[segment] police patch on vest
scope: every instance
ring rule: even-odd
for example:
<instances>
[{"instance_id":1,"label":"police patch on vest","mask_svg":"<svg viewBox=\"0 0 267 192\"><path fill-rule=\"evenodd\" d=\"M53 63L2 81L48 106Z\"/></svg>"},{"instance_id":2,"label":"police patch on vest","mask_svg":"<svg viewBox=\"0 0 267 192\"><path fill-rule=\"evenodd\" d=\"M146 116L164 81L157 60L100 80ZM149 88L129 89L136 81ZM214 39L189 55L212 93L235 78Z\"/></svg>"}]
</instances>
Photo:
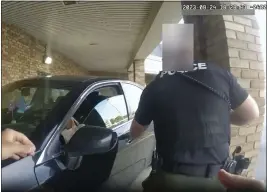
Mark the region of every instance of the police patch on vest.
<instances>
[{"instance_id":1,"label":"police patch on vest","mask_svg":"<svg viewBox=\"0 0 267 192\"><path fill-rule=\"evenodd\" d=\"M206 63L194 63L193 66L193 71L200 70L206 70L207 68L207 67ZM185 73L189 71L162 71L161 73L160 71L160 75L159 77L161 78L165 75L173 75L177 73Z\"/></svg>"}]
</instances>

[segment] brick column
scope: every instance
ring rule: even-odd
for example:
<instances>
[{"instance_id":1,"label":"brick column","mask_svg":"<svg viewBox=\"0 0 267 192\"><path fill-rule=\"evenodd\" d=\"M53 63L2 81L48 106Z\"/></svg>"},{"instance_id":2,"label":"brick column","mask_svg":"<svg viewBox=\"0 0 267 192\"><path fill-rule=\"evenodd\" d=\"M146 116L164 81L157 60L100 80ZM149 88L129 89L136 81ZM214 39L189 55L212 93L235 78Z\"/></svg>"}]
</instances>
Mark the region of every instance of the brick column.
<instances>
[{"instance_id":1,"label":"brick column","mask_svg":"<svg viewBox=\"0 0 267 192\"><path fill-rule=\"evenodd\" d=\"M251 164L248 170L242 174L248 177L253 177L255 173L254 172L255 164L258 155L264 119L265 107L265 88L264 65L266 65L263 61L262 52L259 34L259 28L255 16L223 16L226 32L227 42L229 53L229 63L231 72L237 77L239 83L255 98L260 110L260 117L248 125L241 127L232 126L232 144L231 151L234 150L234 145L242 145L245 156L251 158Z\"/></svg>"},{"instance_id":2,"label":"brick column","mask_svg":"<svg viewBox=\"0 0 267 192\"><path fill-rule=\"evenodd\" d=\"M128 72L128 80L133 81L134 81L134 70L133 72L134 69L133 64L129 67Z\"/></svg>"},{"instance_id":3,"label":"brick column","mask_svg":"<svg viewBox=\"0 0 267 192\"><path fill-rule=\"evenodd\" d=\"M144 60L135 60L131 66L128 70L128 79L137 83L144 86L145 84L145 77L144 64Z\"/></svg>"},{"instance_id":4,"label":"brick column","mask_svg":"<svg viewBox=\"0 0 267 192\"><path fill-rule=\"evenodd\" d=\"M249 168L242 173L244 176L253 177L255 164L258 154L264 119L265 107L265 80L264 65L267 65L263 60L261 45L259 34L259 28L255 16L233 16L229 15L225 16L184 16L185 23L195 23L195 60L203 59L209 62L212 62L229 69L236 77L241 86L247 90L256 101L260 109L260 117L246 126L232 126L231 131L231 153L237 145L242 146L242 150L246 157L251 158L251 164ZM191 2L183 2L183 4L189 3Z\"/></svg>"}]
</instances>

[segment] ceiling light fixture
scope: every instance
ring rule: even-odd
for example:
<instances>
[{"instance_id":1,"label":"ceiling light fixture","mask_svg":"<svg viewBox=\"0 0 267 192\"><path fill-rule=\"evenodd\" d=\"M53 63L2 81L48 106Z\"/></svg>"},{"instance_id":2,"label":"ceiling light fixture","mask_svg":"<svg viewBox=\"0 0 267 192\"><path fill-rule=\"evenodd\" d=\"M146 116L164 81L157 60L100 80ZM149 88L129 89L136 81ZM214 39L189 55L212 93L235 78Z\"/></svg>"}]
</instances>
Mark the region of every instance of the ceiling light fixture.
<instances>
[{"instance_id":1,"label":"ceiling light fixture","mask_svg":"<svg viewBox=\"0 0 267 192\"><path fill-rule=\"evenodd\" d=\"M43 60L44 63L49 65L52 64L52 60L53 61L51 56L50 49L48 46L49 45L46 45L45 50L45 54Z\"/></svg>"},{"instance_id":2,"label":"ceiling light fixture","mask_svg":"<svg viewBox=\"0 0 267 192\"><path fill-rule=\"evenodd\" d=\"M48 56L45 56L44 59L44 63L49 65L52 64L52 58Z\"/></svg>"}]
</instances>

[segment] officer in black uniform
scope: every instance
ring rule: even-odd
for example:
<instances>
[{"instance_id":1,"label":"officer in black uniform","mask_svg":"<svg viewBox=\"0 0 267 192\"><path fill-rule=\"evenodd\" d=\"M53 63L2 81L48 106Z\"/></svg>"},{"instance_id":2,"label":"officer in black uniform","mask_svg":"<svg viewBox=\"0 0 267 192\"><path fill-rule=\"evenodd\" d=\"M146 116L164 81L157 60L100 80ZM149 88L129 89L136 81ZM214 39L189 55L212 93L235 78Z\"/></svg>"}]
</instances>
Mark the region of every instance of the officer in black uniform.
<instances>
[{"instance_id":1,"label":"officer in black uniform","mask_svg":"<svg viewBox=\"0 0 267 192\"><path fill-rule=\"evenodd\" d=\"M243 125L253 120L259 116L259 110L257 104L252 98L238 83L236 78L227 70L215 65L207 63L197 63L193 65L193 71L163 71L159 73L155 80L150 83L144 90L141 96L139 106L131 127L131 134L133 139L139 137L149 124L153 121L155 134L157 145L157 152L161 161L160 167L143 183L144 191L171 191L172 189L184 191L192 190L207 191L215 190L220 192L225 190L216 178L219 171L229 155L230 135L230 124Z\"/></svg>"}]
</instances>

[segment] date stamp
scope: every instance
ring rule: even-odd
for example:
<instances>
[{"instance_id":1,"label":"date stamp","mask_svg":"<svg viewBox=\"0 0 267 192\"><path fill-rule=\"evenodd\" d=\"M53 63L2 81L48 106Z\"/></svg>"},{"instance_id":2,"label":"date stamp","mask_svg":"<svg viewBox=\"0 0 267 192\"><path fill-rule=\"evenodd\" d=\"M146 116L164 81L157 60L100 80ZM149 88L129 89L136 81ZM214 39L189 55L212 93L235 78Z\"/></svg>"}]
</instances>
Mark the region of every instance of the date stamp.
<instances>
[{"instance_id":1,"label":"date stamp","mask_svg":"<svg viewBox=\"0 0 267 192\"><path fill-rule=\"evenodd\" d=\"M190 4L182 5L182 11L184 15L255 15L255 11L258 10L266 10L266 4L260 4L262 3L254 4L253 3L247 4L249 3L244 4L236 3L237 4L231 3L216 3L206 4L202 3L204 4Z\"/></svg>"},{"instance_id":2,"label":"date stamp","mask_svg":"<svg viewBox=\"0 0 267 192\"><path fill-rule=\"evenodd\" d=\"M218 9L223 10L244 10L248 9L248 6L244 4L245 5L231 4L220 4L220 8Z\"/></svg>"},{"instance_id":3,"label":"date stamp","mask_svg":"<svg viewBox=\"0 0 267 192\"><path fill-rule=\"evenodd\" d=\"M193 4L182 5L182 10L243 10L248 8L248 6L246 5L227 4L197 4L199 5ZM254 5L255 7L257 6L255 5Z\"/></svg>"},{"instance_id":4,"label":"date stamp","mask_svg":"<svg viewBox=\"0 0 267 192\"><path fill-rule=\"evenodd\" d=\"M245 10L249 9L262 10L266 10L266 4L231 4L225 4L221 3L223 4L192 4L182 5L182 10Z\"/></svg>"}]
</instances>

